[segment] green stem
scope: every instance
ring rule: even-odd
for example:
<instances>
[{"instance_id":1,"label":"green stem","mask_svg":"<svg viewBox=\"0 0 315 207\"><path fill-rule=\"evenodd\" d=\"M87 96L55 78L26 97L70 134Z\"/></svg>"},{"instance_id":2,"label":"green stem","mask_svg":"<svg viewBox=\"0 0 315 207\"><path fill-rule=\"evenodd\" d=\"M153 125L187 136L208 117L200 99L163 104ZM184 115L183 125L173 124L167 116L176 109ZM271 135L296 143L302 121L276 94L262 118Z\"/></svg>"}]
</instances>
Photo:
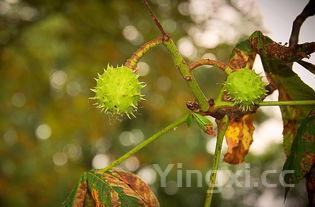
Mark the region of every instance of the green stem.
<instances>
[{"instance_id":1,"label":"green stem","mask_svg":"<svg viewBox=\"0 0 315 207\"><path fill-rule=\"evenodd\" d=\"M175 44L171 38L169 38L163 42L164 44L171 54L176 66L180 72L182 76L187 82L199 104L202 111L207 111L209 107L208 101L206 97L200 88L196 80L190 70L188 65L178 50L178 49Z\"/></svg>"},{"instance_id":2,"label":"green stem","mask_svg":"<svg viewBox=\"0 0 315 207\"><path fill-rule=\"evenodd\" d=\"M206 196L204 207L210 207L213 195L213 191L215 186L217 172L220 160L222 145L223 139L229 123L229 119L227 115L221 120L220 120L217 122L218 126L218 132L216 145L214 158L213 161L213 165L211 174L210 179L209 185Z\"/></svg>"},{"instance_id":3,"label":"green stem","mask_svg":"<svg viewBox=\"0 0 315 207\"><path fill-rule=\"evenodd\" d=\"M111 163L106 167L102 169L98 170L101 173L103 173L118 165L143 148L158 138L171 130L184 123L187 119L188 115L187 115L185 116L184 116L167 126L154 134L150 137L145 140L132 149L116 160Z\"/></svg>"},{"instance_id":4,"label":"green stem","mask_svg":"<svg viewBox=\"0 0 315 207\"><path fill-rule=\"evenodd\" d=\"M315 105L315 100L304 100L300 101L266 101L259 103L259 106L284 106L301 105Z\"/></svg>"},{"instance_id":5,"label":"green stem","mask_svg":"<svg viewBox=\"0 0 315 207\"><path fill-rule=\"evenodd\" d=\"M258 105L261 106L286 106L303 105L315 105L315 100L302 100L300 101L264 101L259 103ZM236 105L232 102L221 101L220 99L221 95L220 93L218 97L215 101L215 104L216 108L228 107L232 107Z\"/></svg>"}]
</instances>

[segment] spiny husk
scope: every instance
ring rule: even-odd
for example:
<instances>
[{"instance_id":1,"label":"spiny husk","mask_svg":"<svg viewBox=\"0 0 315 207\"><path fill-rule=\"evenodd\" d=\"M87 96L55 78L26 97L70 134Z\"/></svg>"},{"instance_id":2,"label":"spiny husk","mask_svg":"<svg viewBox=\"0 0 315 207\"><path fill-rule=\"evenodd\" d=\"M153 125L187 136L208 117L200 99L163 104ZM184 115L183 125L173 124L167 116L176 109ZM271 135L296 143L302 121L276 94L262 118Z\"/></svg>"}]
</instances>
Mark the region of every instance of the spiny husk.
<instances>
[{"instance_id":1,"label":"spiny husk","mask_svg":"<svg viewBox=\"0 0 315 207\"><path fill-rule=\"evenodd\" d=\"M144 99L141 93L141 89L146 85L138 80L139 76L136 74L129 68L125 66L120 66L114 67L109 65L104 70L103 74L98 74L98 78L95 78L96 82L96 87L91 90L95 92L95 96L90 99L96 100L95 106L101 109L101 111L114 116L119 116L126 115L129 119L131 116L135 117L134 113L137 111L139 101Z\"/></svg>"},{"instance_id":2,"label":"spiny husk","mask_svg":"<svg viewBox=\"0 0 315 207\"><path fill-rule=\"evenodd\" d=\"M253 106L259 103L265 95L267 91L265 90L266 83L263 82L261 77L252 70L248 68L242 68L242 69L235 71L228 75L226 82L224 84L224 89L226 92L229 100L230 100L240 107L243 111L251 110Z\"/></svg>"}]
</instances>

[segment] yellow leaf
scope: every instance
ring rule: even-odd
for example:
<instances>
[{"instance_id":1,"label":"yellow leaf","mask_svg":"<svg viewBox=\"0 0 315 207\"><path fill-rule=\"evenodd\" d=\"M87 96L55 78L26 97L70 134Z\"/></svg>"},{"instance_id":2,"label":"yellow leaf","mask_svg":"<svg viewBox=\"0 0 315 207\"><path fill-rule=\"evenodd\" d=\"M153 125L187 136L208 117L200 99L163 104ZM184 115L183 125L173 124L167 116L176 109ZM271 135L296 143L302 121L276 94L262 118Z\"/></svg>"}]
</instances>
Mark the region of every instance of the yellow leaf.
<instances>
[{"instance_id":1,"label":"yellow leaf","mask_svg":"<svg viewBox=\"0 0 315 207\"><path fill-rule=\"evenodd\" d=\"M228 150L224 157L224 161L231 164L238 164L244 161L244 157L247 155L248 151L253 139L253 132L255 128L254 129L253 122L253 116L252 114L248 114L246 115L245 115L240 118L231 118L231 120L227 130L225 134L226 140L228 146Z\"/></svg>"}]
</instances>

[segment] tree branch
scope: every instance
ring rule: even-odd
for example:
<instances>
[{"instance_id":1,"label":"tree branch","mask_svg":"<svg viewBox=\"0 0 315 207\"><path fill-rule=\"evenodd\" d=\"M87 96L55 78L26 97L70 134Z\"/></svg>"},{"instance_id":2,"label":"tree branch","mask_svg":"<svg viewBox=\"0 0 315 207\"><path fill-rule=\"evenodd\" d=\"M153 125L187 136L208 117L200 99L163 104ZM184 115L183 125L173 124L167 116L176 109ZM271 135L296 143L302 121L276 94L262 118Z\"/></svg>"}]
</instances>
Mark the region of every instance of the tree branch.
<instances>
[{"instance_id":1,"label":"tree branch","mask_svg":"<svg viewBox=\"0 0 315 207\"><path fill-rule=\"evenodd\" d=\"M305 20L309 17L315 15L315 0L310 0L303 10L296 18L293 23L292 28L292 29L289 41L289 46L292 47L298 44L300 29Z\"/></svg>"},{"instance_id":2,"label":"tree branch","mask_svg":"<svg viewBox=\"0 0 315 207\"><path fill-rule=\"evenodd\" d=\"M144 3L152 19L162 35L164 36L168 36L161 24L160 22L154 13L150 6L148 1L147 0L143 0Z\"/></svg>"},{"instance_id":3,"label":"tree branch","mask_svg":"<svg viewBox=\"0 0 315 207\"><path fill-rule=\"evenodd\" d=\"M178 49L173 41L169 36L164 30L158 19L152 10L147 0L143 0L144 3L149 13L155 24L158 28L162 35L162 39L163 43L167 49L168 49L171 54L176 66L184 79L187 81L188 85L191 89L200 106L201 110L206 111L208 110L209 106L208 101L206 97L200 88L199 84L198 84L193 75L192 75L188 65L178 50Z\"/></svg>"},{"instance_id":4,"label":"tree branch","mask_svg":"<svg viewBox=\"0 0 315 207\"><path fill-rule=\"evenodd\" d=\"M303 60L300 60L296 62L298 63L306 69L310 71L311 73L315 74L315 65L311 63L307 62Z\"/></svg>"},{"instance_id":5,"label":"tree branch","mask_svg":"<svg viewBox=\"0 0 315 207\"><path fill-rule=\"evenodd\" d=\"M172 39L167 39L169 40L164 41L164 44L171 54L175 64L182 76L186 81L188 85L191 89L194 95L197 100L201 110L203 111L207 111L209 109L209 105L208 100L204 93L202 91L200 87L190 70L188 65L178 50L178 49Z\"/></svg>"}]
</instances>

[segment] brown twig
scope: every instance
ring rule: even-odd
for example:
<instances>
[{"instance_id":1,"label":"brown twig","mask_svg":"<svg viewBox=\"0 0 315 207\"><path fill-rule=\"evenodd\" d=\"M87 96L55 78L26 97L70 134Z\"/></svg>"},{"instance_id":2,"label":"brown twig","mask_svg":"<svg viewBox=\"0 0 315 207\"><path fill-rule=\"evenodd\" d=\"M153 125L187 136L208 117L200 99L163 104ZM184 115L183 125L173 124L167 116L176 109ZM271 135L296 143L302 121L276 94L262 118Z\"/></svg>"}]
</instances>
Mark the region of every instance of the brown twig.
<instances>
[{"instance_id":1,"label":"brown twig","mask_svg":"<svg viewBox=\"0 0 315 207\"><path fill-rule=\"evenodd\" d=\"M209 106L207 98L201 89L199 85L193 75L192 75L188 65L180 53L175 43L165 31L150 6L147 0L143 0L144 3L152 19L162 35L162 41L164 45L169 51L171 54L175 64L182 76L184 78L188 85L191 89L199 104L201 109L204 111L208 110Z\"/></svg>"},{"instance_id":2,"label":"brown twig","mask_svg":"<svg viewBox=\"0 0 315 207\"><path fill-rule=\"evenodd\" d=\"M296 62L298 63L306 69L310 71L311 73L315 74L315 65L311 63L307 62L303 60L300 60Z\"/></svg>"},{"instance_id":3,"label":"brown twig","mask_svg":"<svg viewBox=\"0 0 315 207\"><path fill-rule=\"evenodd\" d=\"M144 3L151 17L155 24L158 28L160 32L164 37L168 37L168 35L165 31L163 27L158 19L151 8L148 1L147 0L143 0Z\"/></svg>"},{"instance_id":4,"label":"brown twig","mask_svg":"<svg viewBox=\"0 0 315 207\"><path fill-rule=\"evenodd\" d=\"M263 99L272 94L277 88L271 83L269 83L269 84L265 86L265 88L267 91L264 98Z\"/></svg>"},{"instance_id":5,"label":"brown twig","mask_svg":"<svg viewBox=\"0 0 315 207\"><path fill-rule=\"evenodd\" d=\"M305 20L309 17L315 15L315 0L310 0L303 10L296 18L293 23L292 28L292 29L289 41L289 46L291 47L297 45L299 37L300 29Z\"/></svg>"},{"instance_id":6,"label":"brown twig","mask_svg":"<svg viewBox=\"0 0 315 207\"><path fill-rule=\"evenodd\" d=\"M160 36L156 38L147 42L135 51L129 59L127 59L124 65L128 67L133 70L135 70L137 64L140 58L151 49L155 47L163 42L163 36Z\"/></svg>"},{"instance_id":7,"label":"brown twig","mask_svg":"<svg viewBox=\"0 0 315 207\"><path fill-rule=\"evenodd\" d=\"M224 63L220 61L208 59L200 59L190 64L189 67L190 71L191 71L197 68L198 67L206 65L212 65L217 67L224 71L227 67L228 66Z\"/></svg>"}]
</instances>

